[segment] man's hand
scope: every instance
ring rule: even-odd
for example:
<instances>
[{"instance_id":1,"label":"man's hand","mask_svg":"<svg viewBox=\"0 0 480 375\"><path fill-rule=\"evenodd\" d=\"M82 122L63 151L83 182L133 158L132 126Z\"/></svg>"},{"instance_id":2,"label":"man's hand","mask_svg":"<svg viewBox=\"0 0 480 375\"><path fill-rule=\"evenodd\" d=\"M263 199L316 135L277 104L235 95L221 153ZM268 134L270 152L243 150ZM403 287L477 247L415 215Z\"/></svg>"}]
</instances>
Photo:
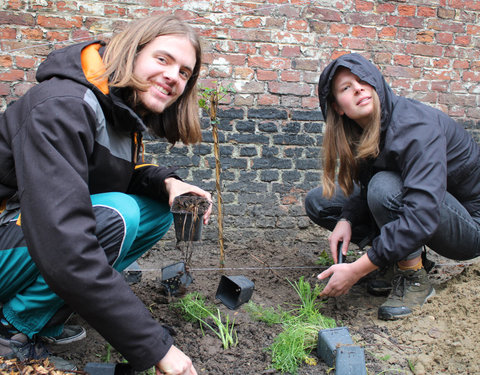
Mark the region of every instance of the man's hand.
<instances>
[{"instance_id":1,"label":"man's hand","mask_svg":"<svg viewBox=\"0 0 480 375\"><path fill-rule=\"evenodd\" d=\"M156 369L156 375L197 375L197 373L191 362L190 358L184 354L181 350L172 345L167 353L158 363L155 367Z\"/></svg>"},{"instance_id":2,"label":"man's hand","mask_svg":"<svg viewBox=\"0 0 480 375\"><path fill-rule=\"evenodd\" d=\"M203 224L208 224L209 218L211 214L212 210L212 201L211 194L200 188L194 185L189 184L175 178L165 178L165 184L166 190L169 196L169 205L172 206L175 197L184 194L189 193L206 198L210 203L208 210L204 213L203 220Z\"/></svg>"}]
</instances>

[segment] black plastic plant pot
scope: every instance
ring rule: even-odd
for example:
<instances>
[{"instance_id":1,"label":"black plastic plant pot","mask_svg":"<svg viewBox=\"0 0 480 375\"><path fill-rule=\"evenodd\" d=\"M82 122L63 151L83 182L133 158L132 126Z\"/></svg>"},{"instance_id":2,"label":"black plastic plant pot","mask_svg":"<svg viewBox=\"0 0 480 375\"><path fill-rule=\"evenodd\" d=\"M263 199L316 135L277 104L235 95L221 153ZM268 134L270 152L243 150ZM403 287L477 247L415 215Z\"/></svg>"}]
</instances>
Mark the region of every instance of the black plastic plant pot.
<instances>
[{"instance_id":1,"label":"black plastic plant pot","mask_svg":"<svg viewBox=\"0 0 480 375\"><path fill-rule=\"evenodd\" d=\"M216 294L216 298L220 300L226 306L230 309L234 310L244 303L249 301L253 293L254 287L254 283L246 277L242 276L228 276L222 275Z\"/></svg>"},{"instance_id":2,"label":"black plastic plant pot","mask_svg":"<svg viewBox=\"0 0 480 375\"><path fill-rule=\"evenodd\" d=\"M174 219L174 224L176 236L176 240L179 241L189 242L190 241L199 241L201 238L202 229L203 225L203 215L196 215L192 213L186 213L179 212L173 213Z\"/></svg>"},{"instance_id":3,"label":"black plastic plant pot","mask_svg":"<svg viewBox=\"0 0 480 375\"><path fill-rule=\"evenodd\" d=\"M177 241L183 241L187 242L200 240L203 226L203 216L210 206L210 202L206 198L189 194L185 194L175 197L175 198L171 208L174 218L174 224Z\"/></svg>"},{"instance_id":4,"label":"black plastic plant pot","mask_svg":"<svg viewBox=\"0 0 480 375\"><path fill-rule=\"evenodd\" d=\"M184 262L179 262L162 268L162 279L161 283L167 290L169 295L174 295L178 294L181 290L189 285L193 282L193 279L189 272L186 270Z\"/></svg>"}]
</instances>

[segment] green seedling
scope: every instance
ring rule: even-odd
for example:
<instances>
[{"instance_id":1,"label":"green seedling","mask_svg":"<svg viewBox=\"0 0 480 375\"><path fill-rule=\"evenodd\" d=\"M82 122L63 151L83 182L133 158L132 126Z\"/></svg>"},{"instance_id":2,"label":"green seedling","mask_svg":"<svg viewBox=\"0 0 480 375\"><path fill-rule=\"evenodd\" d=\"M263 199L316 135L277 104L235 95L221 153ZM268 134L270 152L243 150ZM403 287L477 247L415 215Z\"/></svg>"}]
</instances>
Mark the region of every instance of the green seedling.
<instances>
[{"instance_id":1,"label":"green seedling","mask_svg":"<svg viewBox=\"0 0 480 375\"><path fill-rule=\"evenodd\" d=\"M322 266L328 266L333 265L333 259L329 253L325 250L323 250L319 256L315 263Z\"/></svg>"},{"instance_id":2,"label":"green seedling","mask_svg":"<svg viewBox=\"0 0 480 375\"><path fill-rule=\"evenodd\" d=\"M273 343L268 349L272 354L272 367L277 370L286 373L296 374L301 363L305 363L313 365L317 363L310 355L313 349L315 349L318 341L318 333L321 329L337 327L333 319L323 316L318 310L322 305L317 299L322 289L317 284L314 288L301 277L298 282L290 283L300 298L300 304L295 305L293 309L287 312L283 311L279 308L276 310L272 308L263 308L259 306L253 307L253 303L248 304L249 312L253 319L264 321L268 324L279 323L283 325L283 331L275 338Z\"/></svg>"},{"instance_id":3,"label":"green seedling","mask_svg":"<svg viewBox=\"0 0 480 375\"><path fill-rule=\"evenodd\" d=\"M187 320L193 321L197 321L200 325L203 334L205 334L203 328L204 326L208 328L218 336L222 342L224 350L237 345L238 341L237 333L234 328L235 319L231 320L228 314L222 320L222 315L219 309L206 304L205 298L196 292L187 294L174 305L180 309Z\"/></svg>"}]
</instances>

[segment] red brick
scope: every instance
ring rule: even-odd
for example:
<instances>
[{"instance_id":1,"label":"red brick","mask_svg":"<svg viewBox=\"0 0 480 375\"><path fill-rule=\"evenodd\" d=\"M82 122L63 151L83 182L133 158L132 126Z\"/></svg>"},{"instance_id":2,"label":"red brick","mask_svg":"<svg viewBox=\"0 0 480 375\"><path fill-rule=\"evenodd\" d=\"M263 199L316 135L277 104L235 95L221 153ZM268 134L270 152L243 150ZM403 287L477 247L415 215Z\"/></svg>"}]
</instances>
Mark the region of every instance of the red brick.
<instances>
[{"instance_id":1,"label":"red brick","mask_svg":"<svg viewBox=\"0 0 480 375\"><path fill-rule=\"evenodd\" d=\"M279 105L280 103L279 96L275 95L265 94L261 94L258 98L258 104L261 105Z\"/></svg>"},{"instance_id":2,"label":"red brick","mask_svg":"<svg viewBox=\"0 0 480 375\"><path fill-rule=\"evenodd\" d=\"M105 5L104 11L106 16L107 15L124 16L126 15L126 9L122 7L119 6Z\"/></svg>"},{"instance_id":3,"label":"red brick","mask_svg":"<svg viewBox=\"0 0 480 375\"><path fill-rule=\"evenodd\" d=\"M330 27L330 33L333 34L337 35L338 34L342 34L347 35L349 31L349 25L341 24L332 24Z\"/></svg>"},{"instance_id":4,"label":"red brick","mask_svg":"<svg viewBox=\"0 0 480 375\"><path fill-rule=\"evenodd\" d=\"M244 67L236 67L234 70L234 78L240 79L251 80L253 79L255 75L255 71L252 69Z\"/></svg>"},{"instance_id":5,"label":"red brick","mask_svg":"<svg viewBox=\"0 0 480 375\"><path fill-rule=\"evenodd\" d=\"M413 83L412 88L415 91L424 91L429 90L430 82L428 81L417 81Z\"/></svg>"},{"instance_id":6,"label":"red brick","mask_svg":"<svg viewBox=\"0 0 480 375\"><path fill-rule=\"evenodd\" d=\"M470 65L469 61L463 60L456 60L455 62L454 60L453 67L455 69L467 69L471 66Z\"/></svg>"},{"instance_id":7,"label":"red brick","mask_svg":"<svg viewBox=\"0 0 480 375\"><path fill-rule=\"evenodd\" d=\"M68 33L64 32L57 32L53 31L51 32L47 32L46 38L47 40L60 41L65 41L69 40L69 36Z\"/></svg>"},{"instance_id":8,"label":"red brick","mask_svg":"<svg viewBox=\"0 0 480 375\"><path fill-rule=\"evenodd\" d=\"M398 14L402 16L415 16L417 7L413 5L399 5L398 8Z\"/></svg>"},{"instance_id":9,"label":"red brick","mask_svg":"<svg viewBox=\"0 0 480 375\"><path fill-rule=\"evenodd\" d=\"M344 37L341 41L342 46L345 48L349 48L355 50L365 50L366 46L367 40L363 39L345 38Z\"/></svg>"},{"instance_id":10,"label":"red brick","mask_svg":"<svg viewBox=\"0 0 480 375\"><path fill-rule=\"evenodd\" d=\"M0 95L2 96L6 96L10 94L10 85L5 83L0 83Z\"/></svg>"},{"instance_id":11,"label":"red brick","mask_svg":"<svg viewBox=\"0 0 480 375\"><path fill-rule=\"evenodd\" d=\"M434 17L436 17L437 13L436 12L436 8L421 6L419 6L417 10L417 16L429 18Z\"/></svg>"},{"instance_id":12,"label":"red brick","mask_svg":"<svg viewBox=\"0 0 480 375\"><path fill-rule=\"evenodd\" d=\"M409 44L406 48L406 52L409 54L424 56L434 56L438 57L442 56L442 52L443 50L441 46L432 45L416 44Z\"/></svg>"},{"instance_id":13,"label":"red brick","mask_svg":"<svg viewBox=\"0 0 480 375\"><path fill-rule=\"evenodd\" d=\"M68 28L68 29L76 27L79 28L82 26L82 18L77 16L78 17L72 17L68 19L63 18L59 17L55 17L39 15L37 19L38 25L43 27L50 28Z\"/></svg>"},{"instance_id":14,"label":"red brick","mask_svg":"<svg viewBox=\"0 0 480 375\"><path fill-rule=\"evenodd\" d=\"M434 41L434 37L435 35L433 31L422 31L418 33L417 32L416 39L417 41L423 43L431 43Z\"/></svg>"},{"instance_id":15,"label":"red brick","mask_svg":"<svg viewBox=\"0 0 480 375\"><path fill-rule=\"evenodd\" d=\"M292 20L288 21L286 26L287 30L302 31L307 31L308 29L308 24L306 21L302 20Z\"/></svg>"},{"instance_id":16,"label":"red brick","mask_svg":"<svg viewBox=\"0 0 480 375\"><path fill-rule=\"evenodd\" d=\"M35 65L35 59L26 57L18 56L17 56L15 60L16 60L16 66L19 68L23 68L30 69L34 67Z\"/></svg>"},{"instance_id":17,"label":"red brick","mask_svg":"<svg viewBox=\"0 0 480 375\"><path fill-rule=\"evenodd\" d=\"M394 62L396 65L403 66L410 66L411 64L411 58L410 56L402 55L398 55L394 56Z\"/></svg>"},{"instance_id":18,"label":"red brick","mask_svg":"<svg viewBox=\"0 0 480 375\"><path fill-rule=\"evenodd\" d=\"M442 58L444 59L437 59L433 60L433 67L443 69L448 69L450 64L450 59Z\"/></svg>"},{"instance_id":19,"label":"red brick","mask_svg":"<svg viewBox=\"0 0 480 375\"><path fill-rule=\"evenodd\" d=\"M248 67L257 67L265 69L288 69L291 67L291 63L290 59L280 58L267 59L262 56L255 57L248 57Z\"/></svg>"},{"instance_id":20,"label":"red brick","mask_svg":"<svg viewBox=\"0 0 480 375\"><path fill-rule=\"evenodd\" d=\"M440 81L432 81L431 84L431 90L441 92L447 92L449 87L449 86L448 82Z\"/></svg>"},{"instance_id":21,"label":"red brick","mask_svg":"<svg viewBox=\"0 0 480 375\"><path fill-rule=\"evenodd\" d=\"M12 70L2 73L0 73L0 81L8 81L12 82L22 80L24 77L24 72L21 70L16 70L12 69Z\"/></svg>"},{"instance_id":22,"label":"red brick","mask_svg":"<svg viewBox=\"0 0 480 375\"><path fill-rule=\"evenodd\" d=\"M0 24L12 25L25 26L31 26L35 25L35 20L32 14L24 13L17 14L15 13L4 11L0 11Z\"/></svg>"},{"instance_id":23,"label":"red brick","mask_svg":"<svg viewBox=\"0 0 480 375\"><path fill-rule=\"evenodd\" d=\"M480 35L480 26L474 25L467 25L466 31L468 35L469 34L476 36Z\"/></svg>"},{"instance_id":24,"label":"red brick","mask_svg":"<svg viewBox=\"0 0 480 375\"><path fill-rule=\"evenodd\" d=\"M384 27L380 30L379 35L379 37L382 38L393 38L395 37L397 33L397 29L394 27Z\"/></svg>"},{"instance_id":25,"label":"red brick","mask_svg":"<svg viewBox=\"0 0 480 375\"><path fill-rule=\"evenodd\" d=\"M257 28L261 26L262 20L261 18L253 18L248 20L247 20L243 22L243 27L250 28Z\"/></svg>"},{"instance_id":26,"label":"red brick","mask_svg":"<svg viewBox=\"0 0 480 375\"><path fill-rule=\"evenodd\" d=\"M287 94L299 96L307 96L311 94L311 87L310 85L294 83L278 82L271 82L268 84L269 92L276 94Z\"/></svg>"},{"instance_id":27,"label":"red brick","mask_svg":"<svg viewBox=\"0 0 480 375\"><path fill-rule=\"evenodd\" d=\"M394 4L388 3L378 3L376 9L377 13L383 13L392 14L395 10L396 8Z\"/></svg>"},{"instance_id":28,"label":"red brick","mask_svg":"<svg viewBox=\"0 0 480 375\"><path fill-rule=\"evenodd\" d=\"M370 11L374 9L374 2L370 1L359 0L355 0L355 9L358 11Z\"/></svg>"},{"instance_id":29,"label":"red brick","mask_svg":"<svg viewBox=\"0 0 480 375\"><path fill-rule=\"evenodd\" d=\"M468 72L464 72L462 77L463 81L468 82L480 82L480 72L476 72L466 71Z\"/></svg>"},{"instance_id":30,"label":"red brick","mask_svg":"<svg viewBox=\"0 0 480 375\"><path fill-rule=\"evenodd\" d=\"M76 2L69 2L61 1L57 1L56 4L57 10L63 12L74 12L79 10Z\"/></svg>"},{"instance_id":31,"label":"red brick","mask_svg":"<svg viewBox=\"0 0 480 375\"><path fill-rule=\"evenodd\" d=\"M262 44L260 47L260 55L267 57L270 56L278 56L279 54L279 49L278 45L266 44Z\"/></svg>"},{"instance_id":32,"label":"red brick","mask_svg":"<svg viewBox=\"0 0 480 375\"><path fill-rule=\"evenodd\" d=\"M354 26L352 31L352 35L355 37L364 38L375 38L376 34L376 28L370 27Z\"/></svg>"},{"instance_id":33,"label":"red brick","mask_svg":"<svg viewBox=\"0 0 480 375\"><path fill-rule=\"evenodd\" d=\"M438 8L437 12L437 16L440 18L445 19L454 19L455 17L455 11L454 9Z\"/></svg>"},{"instance_id":34,"label":"red brick","mask_svg":"<svg viewBox=\"0 0 480 375\"><path fill-rule=\"evenodd\" d=\"M457 36L455 39L455 44L459 46L466 46L470 45L471 41L471 37L469 36Z\"/></svg>"},{"instance_id":35,"label":"red brick","mask_svg":"<svg viewBox=\"0 0 480 375\"><path fill-rule=\"evenodd\" d=\"M317 96L313 97L309 96L311 97L302 97L301 104L302 102L302 108L306 108L315 109L319 108L319 101Z\"/></svg>"},{"instance_id":36,"label":"red brick","mask_svg":"<svg viewBox=\"0 0 480 375\"><path fill-rule=\"evenodd\" d=\"M281 80L287 82L300 82L301 76L301 75L299 71L283 71L281 74Z\"/></svg>"},{"instance_id":37,"label":"red brick","mask_svg":"<svg viewBox=\"0 0 480 375\"><path fill-rule=\"evenodd\" d=\"M284 57L296 57L296 56L300 55L301 51L299 46L290 46L286 45L288 46L283 46L281 50L281 56Z\"/></svg>"},{"instance_id":38,"label":"red brick","mask_svg":"<svg viewBox=\"0 0 480 375\"><path fill-rule=\"evenodd\" d=\"M16 32L15 28L7 27L3 27L5 28L0 28L0 39L16 39Z\"/></svg>"},{"instance_id":39,"label":"red brick","mask_svg":"<svg viewBox=\"0 0 480 375\"><path fill-rule=\"evenodd\" d=\"M8 55L0 55L0 67L11 67L13 63L12 56Z\"/></svg>"},{"instance_id":40,"label":"red brick","mask_svg":"<svg viewBox=\"0 0 480 375\"><path fill-rule=\"evenodd\" d=\"M278 74L276 71L266 70L259 70L261 69L257 70L257 79L261 81L270 81L277 80L278 78Z\"/></svg>"},{"instance_id":41,"label":"red brick","mask_svg":"<svg viewBox=\"0 0 480 375\"><path fill-rule=\"evenodd\" d=\"M440 32L438 33L436 33L436 41L441 44L451 44L453 40L453 35L452 33Z\"/></svg>"},{"instance_id":42,"label":"red brick","mask_svg":"<svg viewBox=\"0 0 480 375\"><path fill-rule=\"evenodd\" d=\"M246 57L245 55L237 54L213 54L213 62L221 60L220 61L224 60L228 63L234 65L241 66L239 65L244 65Z\"/></svg>"},{"instance_id":43,"label":"red brick","mask_svg":"<svg viewBox=\"0 0 480 375\"><path fill-rule=\"evenodd\" d=\"M37 29L25 29L21 30L21 33L25 39L34 40L42 40L43 38L43 32L41 29L35 28Z\"/></svg>"},{"instance_id":44,"label":"red brick","mask_svg":"<svg viewBox=\"0 0 480 375\"><path fill-rule=\"evenodd\" d=\"M429 70L424 73L423 77L424 79L433 80L431 81L436 80L440 81L441 80L448 81L453 80L459 78L454 72L445 70L440 70L436 69L434 70Z\"/></svg>"},{"instance_id":45,"label":"red brick","mask_svg":"<svg viewBox=\"0 0 480 375\"><path fill-rule=\"evenodd\" d=\"M293 68L297 70L299 70L316 71L318 67L318 60L316 59L306 59L298 58L300 59L295 59L293 63Z\"/></svg>"}]
</instances>

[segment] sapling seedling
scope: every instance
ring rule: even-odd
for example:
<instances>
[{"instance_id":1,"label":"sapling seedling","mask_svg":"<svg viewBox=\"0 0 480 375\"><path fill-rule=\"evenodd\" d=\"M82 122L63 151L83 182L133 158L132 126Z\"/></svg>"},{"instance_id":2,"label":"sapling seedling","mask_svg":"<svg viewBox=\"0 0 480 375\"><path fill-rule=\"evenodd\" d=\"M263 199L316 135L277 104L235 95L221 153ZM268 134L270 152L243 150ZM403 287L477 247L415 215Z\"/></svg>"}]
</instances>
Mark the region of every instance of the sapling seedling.
<instances>
[{"instance_id":1,"label":"sapling seedling","mask_svg":"<svg viewBox=\"0 0 480 375\"><path fill-rule=\"evenodd\" d=\"M206 334L203 330L203 326L207 327L219 337L222 342L224 350L237 345L238 341L237 333L234 328L235 319L231 320L227 313L222 321L222 315L219 308L207 305L204 297L197 292L187 294L174 305L182 311L186 319L193 321L198 321L203 334ZM208 319L212 320L213 324L208 323Z\"/></svg>"}]
</instances>

